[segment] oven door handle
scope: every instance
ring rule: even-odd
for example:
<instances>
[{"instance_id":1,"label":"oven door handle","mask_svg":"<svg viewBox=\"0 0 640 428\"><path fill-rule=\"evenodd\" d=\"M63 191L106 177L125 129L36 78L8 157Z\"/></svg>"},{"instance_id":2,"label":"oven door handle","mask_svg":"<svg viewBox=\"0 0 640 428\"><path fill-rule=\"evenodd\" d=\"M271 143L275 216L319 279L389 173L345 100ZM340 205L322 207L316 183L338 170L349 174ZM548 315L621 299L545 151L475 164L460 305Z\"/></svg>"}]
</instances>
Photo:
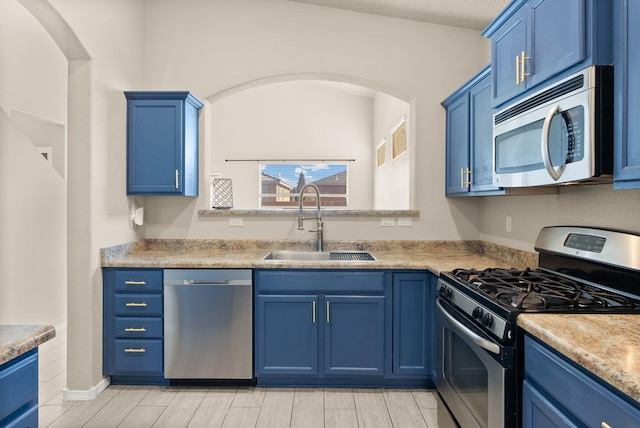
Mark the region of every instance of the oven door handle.
<instances>
[{"instance_id":1,"label":"oven door handle","mask_svg":"<svg viewBox=\"0 0 640 428\"><path fill-rule=\"evenodd\" d=\"M436 303L444 317L459 329L459 332L465 336L475 344L488 351L497 355L500 355L500 346L486 339L485 339L470 331L461 323L448 313L439 301L436 301Z\"/></svg>"}]
</instances>

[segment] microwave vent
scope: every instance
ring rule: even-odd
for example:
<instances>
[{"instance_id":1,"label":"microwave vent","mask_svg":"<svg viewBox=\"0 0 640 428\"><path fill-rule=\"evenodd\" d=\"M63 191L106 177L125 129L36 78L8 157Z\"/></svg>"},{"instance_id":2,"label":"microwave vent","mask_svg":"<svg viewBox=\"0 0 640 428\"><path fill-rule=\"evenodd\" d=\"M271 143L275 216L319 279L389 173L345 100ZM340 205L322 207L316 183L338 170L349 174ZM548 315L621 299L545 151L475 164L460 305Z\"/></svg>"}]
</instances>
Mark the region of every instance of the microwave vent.
<instances>
[{"instance_id":1,"label":"microwave vent","mask_svg":"<svg viewBox=\"0 0 640 428\"><path fill-rule=\"evenodd\" d=\"M583 87L584 85L584 75L581 74L577 76L540 93L513 106L501 112L494 117L494 124L496 125L520 114L561 96L567 94Z\"/></svg>"}]
</instances>

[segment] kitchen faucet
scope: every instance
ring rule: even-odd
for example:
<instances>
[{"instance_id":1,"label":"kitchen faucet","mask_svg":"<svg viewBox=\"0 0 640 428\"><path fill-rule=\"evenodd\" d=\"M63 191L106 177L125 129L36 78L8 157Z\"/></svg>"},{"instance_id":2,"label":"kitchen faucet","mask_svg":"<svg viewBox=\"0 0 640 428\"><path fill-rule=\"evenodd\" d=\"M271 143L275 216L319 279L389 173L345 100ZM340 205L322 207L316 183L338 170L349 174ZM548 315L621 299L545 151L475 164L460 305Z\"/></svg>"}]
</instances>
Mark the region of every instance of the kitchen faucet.
<instances>
[{"instance_id":1,"label":"kitchen faucet","mask_svg":"<svg viewBox=\"0 0 640 428\"><path fill-rule=\"evenodd\" d=\"M316 185L310 183L304 185L300 191L299 202L298 230L304 230L304 220L311 219L316 219L316 230L309 230L316 233L316 251L323 251L323 223L321 217L321 201L319 189ZM304 193L309 186L316 192L317 212L315 217L303 217L303 199Z\"/></svg>"}]
</instances>

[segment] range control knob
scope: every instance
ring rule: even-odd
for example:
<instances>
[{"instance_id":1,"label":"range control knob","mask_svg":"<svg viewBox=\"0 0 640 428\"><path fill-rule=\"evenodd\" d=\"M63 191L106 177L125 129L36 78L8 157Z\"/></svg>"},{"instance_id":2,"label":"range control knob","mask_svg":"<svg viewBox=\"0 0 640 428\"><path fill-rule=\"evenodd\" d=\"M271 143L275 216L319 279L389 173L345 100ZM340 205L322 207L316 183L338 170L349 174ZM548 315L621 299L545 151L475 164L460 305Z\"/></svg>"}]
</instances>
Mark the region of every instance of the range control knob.
<instances>
[{"instance_id":1,"label":"range control knob","mask_svg":"<svg viewBox=\"0 0 640 428\"><path fill-rule=\"evenodd\" d=\"M445 285L440 285L440 287L438 289L438 294L444 297L445 298L451 298L452 294L452 290L448 287Z\"/></svg>"},{"instance_id":2,"label":"range control knob","mask_svg":"<svg viewBox=\"0 0 640 428\"><path fill-rule=\"evenodd\" d=\"M475 307L472 312L472 317L479 320L481 319L483 314L483 310L482 308L478 306L479 307Z\"/></svg>"},{"instance_id":3,"label":"range control knob","mask_svg":"<svg viewBox=\"0 0 640 428\"><path fill-rule=\"evenodd\" d=\"M482 317L482 324L486 327L491 327L491 326L493 323L493 317L491 314L487 313Z\"/></svg>"}]
</instances>

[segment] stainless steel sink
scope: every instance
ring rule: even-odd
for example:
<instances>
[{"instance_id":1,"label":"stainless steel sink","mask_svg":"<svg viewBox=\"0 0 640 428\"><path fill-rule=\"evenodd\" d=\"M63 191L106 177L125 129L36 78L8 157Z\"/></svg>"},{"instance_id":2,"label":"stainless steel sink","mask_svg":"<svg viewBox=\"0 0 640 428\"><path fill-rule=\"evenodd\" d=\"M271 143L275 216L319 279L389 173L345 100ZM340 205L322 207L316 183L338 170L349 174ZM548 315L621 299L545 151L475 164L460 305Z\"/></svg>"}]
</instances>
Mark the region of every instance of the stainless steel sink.
<instances>
[{"instance_id":1,"label":"stainless steel sink","mask_svg":"<svg viewBox=\"0 0 640 428\"><path fill-rule=\"evenodd\" d=\"M348 261L375 261L375 259L369 252L363 251L331 251L331 252L287 250L277 250L271 252L264 257L263 260L291 260L312 261L319 260Z\"/></svg>"}]
</instances>

